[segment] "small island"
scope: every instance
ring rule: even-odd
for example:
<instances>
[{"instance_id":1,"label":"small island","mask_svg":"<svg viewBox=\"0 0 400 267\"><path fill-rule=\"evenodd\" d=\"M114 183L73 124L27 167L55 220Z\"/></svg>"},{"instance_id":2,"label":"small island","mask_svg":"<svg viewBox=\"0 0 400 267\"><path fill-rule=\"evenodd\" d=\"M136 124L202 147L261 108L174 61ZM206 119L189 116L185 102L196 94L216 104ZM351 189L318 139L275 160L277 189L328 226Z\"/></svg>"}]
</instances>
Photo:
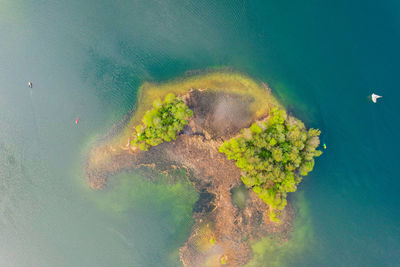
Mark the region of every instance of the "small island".
<instances>
[{"instance_id":1,"label":"small island","mask_svg":"<svg viewBox=\"0 0 400 267\"><path fill-rule=\"evenodd\" d=\"M188 178L200 195L200 197L193 210L194 225L186 243L180 248L180 260L184 266L216 266L220 265L239 266L246 264L252 257L250 243L269 235L279 236L282 241L286 240L290 231L294 215L293 209L286 199L288 192L294 192L303 177L314 168L314 158L322 154L318 149L320 131L313 129L306 130L305 125L299 120L287 114L284 109L273 96L267 84L257 82L242 74L225 71L217 71L192 76L160 84L152 83L145 83L139 88L138 103L135 111L94 146L87 157L86 174L90 186L94 189L104 188L110 176L122 171L128 171L140 168L151 168L159 172L167 173L177 169L184 169L188 174ZM236 204L232 193L244 190L242 205Z\"/></svg>"}]
</instances>

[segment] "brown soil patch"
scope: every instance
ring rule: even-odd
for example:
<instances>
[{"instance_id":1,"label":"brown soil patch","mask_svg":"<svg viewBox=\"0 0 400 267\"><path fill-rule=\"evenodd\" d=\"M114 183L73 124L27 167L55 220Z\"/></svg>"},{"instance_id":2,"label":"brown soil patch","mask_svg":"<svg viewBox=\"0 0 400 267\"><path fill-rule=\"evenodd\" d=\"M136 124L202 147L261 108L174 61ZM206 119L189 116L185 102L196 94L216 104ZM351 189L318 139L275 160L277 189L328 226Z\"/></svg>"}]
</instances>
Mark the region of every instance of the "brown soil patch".
<instances>
[{"instance_id":1,"label":"brown soil patch","mask_svg":"<svg viewBox=\"0 0 400 267\"><path fill-rule=\"evenodd\" d=\"M240 129L244 128L249 126L253 119L253 114L249 108L254 99L233 94L229 94L220 92L194 90L188 94L189 96L186 101L189 108L193 110L194 116L192 119L192 126L196 125L199 130L205 130L210 134L212 138L223 137L227 138L233 136L238 133Z\"/></svg>"}]
</instances>

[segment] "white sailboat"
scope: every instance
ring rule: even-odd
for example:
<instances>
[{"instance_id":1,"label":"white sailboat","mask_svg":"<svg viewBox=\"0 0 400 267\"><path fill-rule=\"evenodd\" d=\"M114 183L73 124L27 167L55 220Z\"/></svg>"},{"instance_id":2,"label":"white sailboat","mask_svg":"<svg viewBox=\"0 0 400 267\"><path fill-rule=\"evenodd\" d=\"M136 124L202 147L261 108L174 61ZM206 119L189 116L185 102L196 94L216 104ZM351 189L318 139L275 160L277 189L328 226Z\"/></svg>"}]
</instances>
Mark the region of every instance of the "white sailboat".
<instances>
[{"instance_id":1,"label":"white sailboat","mask_svg":"<svg viewBox=\"0 0 400 267\"><path fill-rule=\"evenodd\" d=\"M372 92L371 98L374 103L376 103L378 98L382 98L382 96L377 95L373 93Z\"/></svg>"}]
</instances>

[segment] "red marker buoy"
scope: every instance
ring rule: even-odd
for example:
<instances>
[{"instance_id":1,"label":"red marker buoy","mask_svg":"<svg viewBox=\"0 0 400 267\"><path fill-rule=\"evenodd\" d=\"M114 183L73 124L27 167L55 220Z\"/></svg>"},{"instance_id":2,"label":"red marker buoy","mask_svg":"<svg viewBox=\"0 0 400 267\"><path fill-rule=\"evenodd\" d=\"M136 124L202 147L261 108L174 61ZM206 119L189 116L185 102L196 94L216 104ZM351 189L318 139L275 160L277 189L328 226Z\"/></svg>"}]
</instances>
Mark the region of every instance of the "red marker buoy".
<instances>
[{"instance_id":1,"label":"red marker buoy","mask_svg":"<svg viewBox=\"0 0 400 267\"><path fill-rule=\"evenodd\" d=\"M76 124L80 123L79 122L79 118L76 118L75 121Z\"/></svg>"}]
</instances>

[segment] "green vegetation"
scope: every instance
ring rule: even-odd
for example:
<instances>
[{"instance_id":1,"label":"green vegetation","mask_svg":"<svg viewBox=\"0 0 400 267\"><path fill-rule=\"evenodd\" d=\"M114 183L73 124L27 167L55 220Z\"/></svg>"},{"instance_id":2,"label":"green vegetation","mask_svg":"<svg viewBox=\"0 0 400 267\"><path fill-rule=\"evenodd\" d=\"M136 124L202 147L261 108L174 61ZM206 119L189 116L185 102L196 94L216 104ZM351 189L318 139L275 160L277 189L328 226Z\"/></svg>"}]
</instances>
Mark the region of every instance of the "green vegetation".
<instances>
[{"instance_id":1,"label":"green vegetation","mask_svg":"<svg viewBox=\"0 0 400 267\"><path fill-rule=\"evenodd\" d=\"M227 257L228 256L225 255L221 256L220 261L222 265L228 264L227 263Z\"/></svg>"},{"instance_id":2,"label":"green vegetation","mask_svg":"<svg viewBox=\"0 0 400 267\"><path fill-rule=\"evenodd\" d=\"M177 133L179 133L188 122L188 118L192 117L193 113L186 105L181 98L177 98L173 93L169 93L162 102L160 98L155 99L153 103L153 108L145 113L142 120L143 124L138 125L131 141L131 145L138 147L141 150L147 150L152 146L156 146L166 141L171 141L176 139Z\"/></svg>"},{"instance_id":3,"label":"green vegetation","mask_svg":"<svg viewBox=\"0 0 400 267\"><path fill-rule=\"evenodd\" d=\"M209 242L213 247L215 243L215 240L212 236L209 241Z\"/></svg>"},{"instance_id":4,"label":"green vegetation","mask_svg":"<svg viewBox=\"0 0 400 267\"><path fill-rule=\"evenodd\" d=\"M302 181L302 176L306 176L313 168L314 164L314 158L319 156L323 153L316 149L319 145L319 139L320 131L315 129L311 129L307 131L303 123L295 118L288 116L285 111L274 107L270 112L270 116L267 122L261 122L253 123L250 128L243 129L239 136L223 143L219 149L220 152L226 154L227 158L235 160L236 165L242 169L242 180L244 184L252 188L255 193L265 202L270 206L269 216L272 221L279 222L280 211L283 210L287 203L286 199L287 193L296 191L298 184Z\"/></svg>"}]
</instances>

